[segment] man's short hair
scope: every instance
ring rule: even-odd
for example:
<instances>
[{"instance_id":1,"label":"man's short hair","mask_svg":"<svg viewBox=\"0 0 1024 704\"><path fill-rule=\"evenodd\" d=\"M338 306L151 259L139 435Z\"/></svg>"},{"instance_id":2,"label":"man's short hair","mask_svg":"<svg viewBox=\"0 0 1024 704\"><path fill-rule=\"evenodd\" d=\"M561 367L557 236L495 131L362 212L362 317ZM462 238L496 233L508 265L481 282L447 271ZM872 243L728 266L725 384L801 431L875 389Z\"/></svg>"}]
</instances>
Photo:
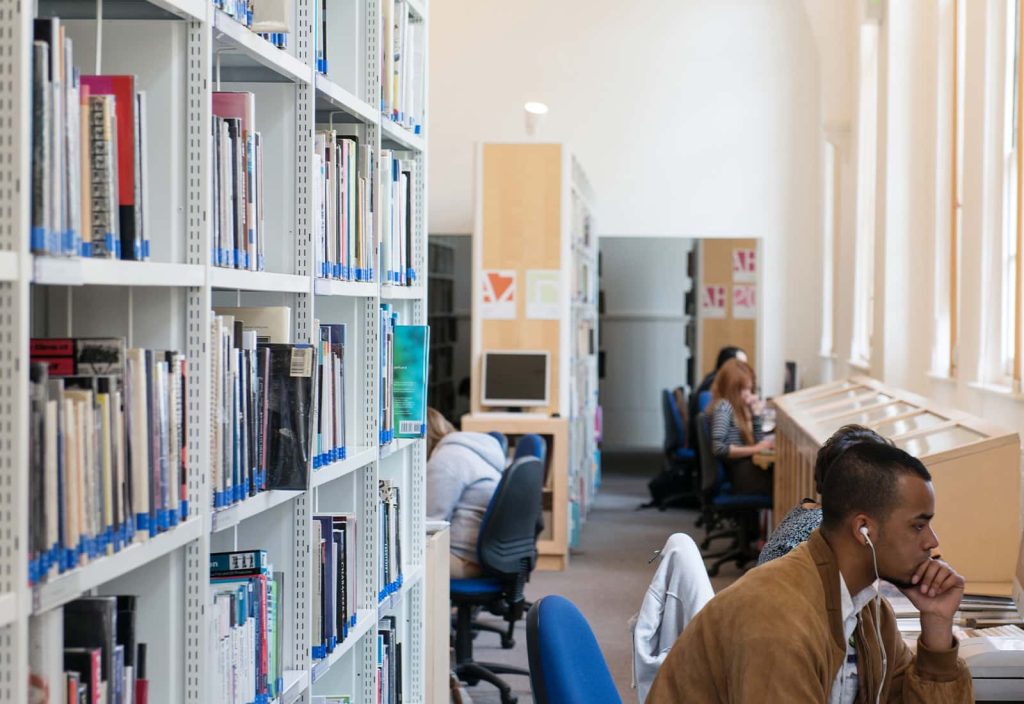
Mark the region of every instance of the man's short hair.
<instances>
[{"instance_id":1,"label":"man's short hair","mask_svg":"<svg viewBox=\"0 0 1024 704\"><path fill-rule=\"evenodd\" d=\"M850 424L840 428L822 445L817 454L814 469L814 477L816 492L822 493L826 475L839 457L851 446L862 443L891 444L888 440L869 428L854 424Z\"/></svg>"},{"instance_id":2,"label":"man's short hair","mask_svg":"<svg viewBox=\"0 0 1024 704\"><path fill-rule=\"evenodd\" d=\"M847 518L856 513L864 513L879 521L887 519L899 501L899 478L904 475L917 476L926 481L931 481L931 475L921 462L901 449L886 444L860 443L847 448L836 460L827 472L822 492L822 528L827 531L839 529Z\"/></svg>"}]
</instances>

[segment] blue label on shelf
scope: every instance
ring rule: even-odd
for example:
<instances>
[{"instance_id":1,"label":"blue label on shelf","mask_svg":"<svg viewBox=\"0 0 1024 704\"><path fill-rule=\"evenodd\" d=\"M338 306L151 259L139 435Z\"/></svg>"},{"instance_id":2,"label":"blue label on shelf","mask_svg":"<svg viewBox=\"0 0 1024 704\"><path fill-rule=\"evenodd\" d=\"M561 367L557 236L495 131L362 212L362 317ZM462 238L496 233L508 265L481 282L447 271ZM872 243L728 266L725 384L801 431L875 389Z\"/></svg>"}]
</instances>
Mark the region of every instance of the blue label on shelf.
<instances>
[{"instance_id":1,"label":"blue label on shelf","mask_svg":"<svg viewBox=\"0 0 1024 704\"><path fill-rule=\"evenodd\" d=\"M329 651L333 651L337 645L337 639L334 635L330 638L329 647Z\"/></svg>"},{"instance_id":2,"label":"blue label on shelf","mask_svg":"<svg viewBox=\"0 0 1024 704\"><path fill-rule=\"evenodd\" d=\"M374 271L375 271L372 267L367 270L367 280L371 282L375 280L374 277Z\"/></svg>"},{"instance_id":3,"label":"blue label on shelf","mask_svg":"<svg viewBox=\"0 0 1024 704\"><path fill-rule=\"evenodd\" d=\"M313 469L316 470L320 469L323 465L322 457L319 455L313 456Z\"/></svg>"},{"instance_id":4,"label":"blue label on shelf","mask_svg":"<svg viewBox=\"0 0 1024 704\"><path fill-rule=\"evenodd\" d=\"M265 256L261 254L257 256L257 271L265 271Z\"/></svg>"},{"instance_id":5,"label":"blue label on shelf","mask_svg":"<svg viewBox=\"0 0 1024 704\"><path fill-rule=\"evenodd\" d=\"M378 604L382 603L387 596L387 592L385 588L384 590L380 591L378 595Z\"/></svg>"},{"instance_id":6,"label":"blue label on shelf","mask_svg":"<svg viewBox=\"0 0 1024 704\"><path fill-rule=\"evenodd\" d=\"M105 233L103 240L104 240L104 245L107 252L113 252L117 258L120 258L121 253L120 246L120 241L114 237L113 233Z\"/></svg>"},{"instance_id":7,"label":"blue label on shelf","mask_svg":"<svg viewBox=\"0 0 1024 704\"><path fill-rule=\"evenodd\" d=\"M223 508L223 492L215 491L214 494L214 508Z\"/></svg>"},{"instance_id":8,"label":"blue label on shelf","mask_svg":"<svg viewBox=\"0 0 1024 704\"><path fill-rule=\"evenodd\" d=\"M341 278L342 274L342 267L339 263L332 266L332 273L334 278Z\"/></svg>"},{"instance_id":9,"label":"blue label on shelf","mask_svg":"<svg viewBox=\"0 0 1024 704\"><path fill-rule=\"evenodd\" d=\"M414 130L414 134L418 135L421 134L422 128L421 124L417 123L415 126Z\"/></svg>"},{"instance_id":10,"label":"blue label on shelf","mask_svg":"<svg viewBox=\"0 0 1024 704\"><path fill-rule=\"evenodd\" d=\"M33 586L39 579L40 567L37 560L30 559L28 567L28 575L30 586Z\"/></svg>"},{"instance_id":11,"label":"blue label on shelf","mask_svg":"<svg viewBox=\"0 0 1024 704\"><path fill-rule=\"evenodd\" d=\"M37 227L32 227L30 234L30 245L33 252L45 252L47 249L47 238L45 228Z\"/></svg>"},{"instance_id":12,"label":"blue label on shelf","mask_svg":"<svg viewBox=\"0 0 1024 704\"><path fill-rule=\"evenodd\" d=\"M356 266L355 271L355 280L358 281L362 281L363 279L363 269Z\"/></svg>"},{"instance_id":13,"label":"blue label on shelf","mask_svg":"<svg viewBox=\"0 0 1024 704\"><path fill-rule=\"evenodd\" d=\"M342 446L339 450L339 459L343 460L347 458L347 448L343 447Z\"/></svg>"},{"instance_id":14,"label":"blue label on shelf","mask_svg":"<svg viewBox=\"0 0 1024 704\"><path fill-rule=\"evenodd\" d=\"M142 255L144 259L149 259L151 250L150 247L150 240L147 239L142 241Z\"/></svg>"},{"instance_id":15,"label":"blue label on shelf","mask_svg":"<svg viewBox=\"0 0 1024 704\"><path fill-rule=\"evenodd\" d=\"M168 526L168 518L166 509L160 509L156 511L156 516L157 532L163 532L167 530Z\"/></svg>"},{"instance_id":16,"label":"blue label on shelf","mask_svg":"<svg viewBox=\"0 0 1024 704\"><path fill-rule=\"evenodd\" d=\"M311 654L313 659L320 660L326 657L325 649L323 645L314 645L311 649Z\"/></svg>"},{"instance_id":17,"label":"blue label on shelf","mask_svg":"<svg viewBox=\"0 0 1024 704\"><path fill-rule=\"evenodd\" d=\"M179 508L181 521L183 522L187 520L189 515L189 502L187 499L181 501Z\"/></svg>"},{"instance_id":18,"label":"blue label on shelf","mask_svg":"<svg viewBox=\"0 0 1024 704\"><path fill-rule=\"evenodd\" d=\"M173 527L178 525L180 518L179 511L173 509L169 509L167 513L169 527Z\"/></svg>"},{"instance_id":19,"label":"blue label on shelf","mask_svg":"<svg viewBox=\"0 0 1024 704\"><path fill-rule=\"evenodd\" d=\"M350 619L350 627L354 628L356 626L357 620L357 615L353 614Z\"/></svg>"},{"instance_id":20,"label":"blue label on shelf","mask_svg":"<svg viewBox=\"0 0 1024 704\"><path fill-rule=\"evenodd\" d=\"M150 522L148 513L138 513L136 516L136 530L142 532L149 532L149 524Z\"/></svg>"}]
</instances>

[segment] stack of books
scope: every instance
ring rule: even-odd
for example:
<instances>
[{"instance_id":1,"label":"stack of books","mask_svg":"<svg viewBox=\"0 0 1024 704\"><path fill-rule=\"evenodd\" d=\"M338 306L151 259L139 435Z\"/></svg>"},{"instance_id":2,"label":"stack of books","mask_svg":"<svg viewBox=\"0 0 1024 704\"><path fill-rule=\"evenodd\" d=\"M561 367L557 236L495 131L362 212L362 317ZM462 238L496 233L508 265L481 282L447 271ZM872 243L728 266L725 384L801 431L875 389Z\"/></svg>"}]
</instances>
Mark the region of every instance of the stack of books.
<instances>
[{"instance_id":1,"label":"stack of books","mask_svg":"<svg viewBox=\"0 0 1024 704\"><path fill-rule=\"evenodd\" d=\"M317 469L346 458L345 366L346 324L319 324L320 344L318 350L318 402L316 443L317 449L313 459L313 468Z\"/></svg>"},{"instance_id":2,"label":"stack of books","mask_svg":"<svg viewBox=\"0 0 1024 704\"><path fill-rule=\"evenodd\" d=\"M182 353L126 348L125 338L36 338L31 341L30 396L31 521L30 582L34 584L98 558L118 552L130 542L144 540L178 524L188 516L187 485L187 361Z\"/></svg>"},{"instance_id":3,"label":"stack of books","mask_svg":"<svg viewBox=\"0 0 1024 704\"><path fill-rule=\"evenodd\" d=\"M32 166L31 251L36 254L59 256L87 256L141 260L149 257L149 243L145 232L146 148L145 92L137 90L135 75L106 75L82 76L73 65L73 45L59 19L35 19L32 70Z\"/></svg>"},{"instance_id":4,"label":"stack of books","mask_svg":"<svg viewBox=\"0 0 1024 704\"><path fill-rule=\"evenodd\" d=\"M317 273L322 278L367 282L376 280L374 267L378 249L374 221L376 215L374 189L376 169L373 146L366 144L360 144L355 136L341 134L336 130L321 130L316 133L314 144L313 185L314 236L318 266Z\"/></svg>"},{"instance_id":5,"label":"stack of books","mask_svg":"<svg viewBox=\"0 0 1024 704\"><path fill-rule=\"evenodd\" d=\"M250 92L213 92L212 135L213 139L214 229L212 258L215 266L260 271L265 269L265 234L263 193L264 185L263 168L264 164L262 135L255 128L255 95Z\"/></svg>"},{"instance_id":6,"label":"stack of books","mask_svg":"<svg viewBox=\"0 0 1024 704\"><path fill-rule=\"evenodd\" d=\"M422 130L423 120L424 62L424 24L410 21L408 3L404 0L381 0L381 20L383 31L381 50L382 101L381 110L385 117L418 134Z\"/></svg>"},{"instance_id":7,"label":"stack of books","mask_svg":"<svg viewBox=\"0 0 1024 704\"><path fill-rule=\"evenodd\" d=\"M35 617L31 622L30 679L30 700L102 704L144 701L147 685L145 669L146 643L137 643L136 632L137 597L132 595L81 597L64 606ZM63 684L63 691L47 694L46 682L58 681Z\"/></svg>"},{"instance_id":8,"label":"stack of books","mask_svg":"<svg viewBox=\"0 0 1024 704\"><path fill-rule=\"evenodd\" d=\"M360 575L357 518L354 514L336 513L323 513L314 515L313 532L314 557L313 570L313 636L312 657L316 659L326 658L338 644L345 641L357 623L358 606L357 601L357 591Z\"/></svg>"},{"instance_id":9,"label":"stack of books","mask_svg":"<svg viewBox=\"0 0 1024 704\"><path fill-rule=\"evenodd\" d=\"M211 387L211 470L214 509L224 508L267 489L306 490L313 446L316 350L313 346L287 343L291 309L284 307L260 308L218 308L212 324L211 339L213 373Z\"/></svg>"},{"instance_id":10,"label":"stack of books","mask_svg":"<svg viewBox=\"0 0 1024 704\"><path fill-rule=\"evenodd\" d=\"M381 221L380 266L384 283L402 286L412 286L417 279L412 259L412 188L415 164L410 160L398 159L391 150L382 150L380 172L380 205Z\"/></svg>"},{"instance_id":11,"label":"stack of books","mask_svg":"<svg viewBox=\"0 0 1024 704\"><path fill-rule=\"evenodd\" d=\"M264 550L213 553L210 557L210 576L213 599L214 645L214 681L219 687L216 701L234 704L248 704L252 702L268 702L278 697L283 691L283 633L282 606L285 601L283 572L275 572Z\"/></svg>"}]
</instances>

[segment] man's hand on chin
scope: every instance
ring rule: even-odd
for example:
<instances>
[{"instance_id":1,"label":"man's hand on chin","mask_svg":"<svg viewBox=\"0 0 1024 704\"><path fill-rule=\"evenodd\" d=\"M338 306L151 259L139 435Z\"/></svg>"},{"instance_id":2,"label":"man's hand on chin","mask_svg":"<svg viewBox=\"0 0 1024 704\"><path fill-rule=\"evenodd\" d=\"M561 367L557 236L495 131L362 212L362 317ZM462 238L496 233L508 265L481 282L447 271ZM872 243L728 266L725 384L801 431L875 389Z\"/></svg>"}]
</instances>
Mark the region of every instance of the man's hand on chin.
<instances>
[{"instance_id":1,"label":"man's hand on chin","mask_svg":"<svg viewBox=\"0 0 1024 704\"><path fill-rule=\"evenodd\" d=\"M911 579L912 586L900 590L920 610L921 639L925 646L933 650L944 650L952 647L952 626L954 616L959 607L965 588L965 580L949 564L937 559L924 560Z\"/></svg>"}]
</instances>

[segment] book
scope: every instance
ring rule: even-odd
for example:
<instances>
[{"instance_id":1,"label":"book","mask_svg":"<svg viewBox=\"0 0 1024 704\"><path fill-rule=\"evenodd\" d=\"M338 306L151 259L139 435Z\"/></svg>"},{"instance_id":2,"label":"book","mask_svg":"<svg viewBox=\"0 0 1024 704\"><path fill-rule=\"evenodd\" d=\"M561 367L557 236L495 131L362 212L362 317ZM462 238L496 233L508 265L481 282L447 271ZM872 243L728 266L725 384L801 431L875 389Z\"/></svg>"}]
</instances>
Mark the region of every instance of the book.
<instances>
[{"instance_id":1,"label":"book","mask_svg":"<svg viewBox=\"0 0 1024 704\"><path fill-rule=\"evenodd\" d=\"M112 133L116 143L117 182L117 214L120 233L120 254L123 259L140 260L145 258L143 249L144 229L141 194L142 182L140 149L145 133L145 125L138 120L138 101L136 91L136 78L132 75L97 75L80 77L82 85L88 87L92 97L109 96L114 98L116 130Z\"/></svg>"},{"instance_id":2,"label":"book","mask_svg":"<svg viewBox=\"0 0 1024 704\"><path fill-rule=\"evenodd\" d=\"M291 318L291 307L285 306L239 307L226 307L218 306L214 308L215 315L228 316L242 323L245 328L253 329L256 333L256 340L258 344L267 343L277 343L286 344L291 342L292 333Z\"/></svg>"},{"instance_id":3,"label":"book","mask_svg":"<svg viewBox=\"0 0 1024 704\"><path fill-rule=\"evenodd\" d=\"M268 445L267 488L305 490L308 484L308 469L311 465L313 420L314 380L313 370L315 355L314 347L307 345L286 345L269 343L259 347L269 351L268 378L263 382L267 384L267 440Z\"/></svg>"},{"instance_id":4,"label":"book","mask_svg":"<svg viewBox=\"0 0 1024 704\"><path fill-rule=\"evenodd\" d=\"M426 401L429 342L429 326L397 325L394 329L393 401L392 405L393 419L392 427L396 428L396 436L401 438L424 437L426 427Z\"/></svg>"}]
</instances>

